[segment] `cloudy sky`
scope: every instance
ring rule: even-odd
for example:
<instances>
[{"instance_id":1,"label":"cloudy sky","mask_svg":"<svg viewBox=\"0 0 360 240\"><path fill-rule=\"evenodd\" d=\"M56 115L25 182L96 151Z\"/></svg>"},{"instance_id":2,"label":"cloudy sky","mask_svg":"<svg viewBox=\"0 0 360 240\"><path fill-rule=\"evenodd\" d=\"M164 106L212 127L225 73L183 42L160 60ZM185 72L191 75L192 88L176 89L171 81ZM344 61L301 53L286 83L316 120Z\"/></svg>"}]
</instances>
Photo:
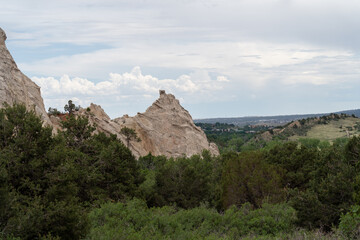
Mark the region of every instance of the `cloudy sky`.
<instances>
[{"instance_id":1,"label":"cloudy sky","mask_svg":"<svg viewBox=\"0 0 360 240\"><path fill-rule=\"evenodd\" d=\"M0 27L6 31L8 38L7 45L20 69L40 86L46 107L56 107L61 110L69 98L84 107L92 102L100 104L111 117L117 117L127 113L131 115L145 111L158 96L158 90L163 89L175 95L194 118L247 116L329 112L348 109L360 108L360 1L352 0L337 1L332 0L75 0L50 1L46 0L0 0Z\"/></svg>"}]
</instances>

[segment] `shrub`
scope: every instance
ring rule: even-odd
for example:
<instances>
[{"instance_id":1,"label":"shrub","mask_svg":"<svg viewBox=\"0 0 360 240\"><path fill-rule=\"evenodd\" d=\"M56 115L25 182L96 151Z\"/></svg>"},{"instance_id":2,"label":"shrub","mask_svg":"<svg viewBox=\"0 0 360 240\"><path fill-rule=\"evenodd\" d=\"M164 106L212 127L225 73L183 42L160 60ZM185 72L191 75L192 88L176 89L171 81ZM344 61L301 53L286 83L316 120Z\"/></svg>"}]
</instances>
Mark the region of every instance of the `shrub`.
<instances>
[{"instance_id":1,"label":"shrub","mask_svg":"<svg viewBox=\"0 0 360 240\"><path fill-rule=\"evenodd\" d=\"M340 219L339 229L342 235L348 239L359 239L360 237L360 207L359 205L355 205L353 206L352 206L349 212L344 215L341 216Z\"/></svg>"},{"instance_id":2,"label":"shrub","mask_svg":"<svg viewBox=\"0 0 360 240\"><path fill-rule=\"evenodd\" d=\"M245 204L239 209L235 207L230 208L223 215L212 209L202 206L186 210L167 206L159 208L147 208L145 202L135 199L125 203L107 203L89 213L89 217L91 224L91 229L86 239L236 239L247 236L265 236L270 237L280 233L287 234L295 230L294 222L296 221L295 210L286 204L276 204L278 205L264 204L263 208L255 210L251 210L250 204Z\"/></svg>"}]
</instances>

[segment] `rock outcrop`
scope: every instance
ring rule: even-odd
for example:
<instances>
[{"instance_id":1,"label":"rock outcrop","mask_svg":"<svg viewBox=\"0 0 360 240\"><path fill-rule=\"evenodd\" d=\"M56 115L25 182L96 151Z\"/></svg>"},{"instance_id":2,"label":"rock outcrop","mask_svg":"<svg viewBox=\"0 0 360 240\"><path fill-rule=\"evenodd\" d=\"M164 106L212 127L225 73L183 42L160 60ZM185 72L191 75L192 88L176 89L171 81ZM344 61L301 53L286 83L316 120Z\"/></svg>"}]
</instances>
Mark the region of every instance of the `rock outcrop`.
<instances>
[{"instance_id":1,"label":"rock outcrop","mask_svg":"<svg viewBox=\"0 0 360 240\"><path fill-rule=\"evenodd\" d=\"M0 27L0 107L2 107L4 103L11 105L15 103L21 103L25 105L28 110L34 110L41 118L45 124L51 125L51 122L46 112L44 105L43 100L40 93L40 87L38 86L22 73L18 68L15 62L7 48L5 42L6 38L7 38L5 33Z\"/></svg>"},{"instance_id":2,"label":"rock outcrop","mask_svg":"<svg viewBox=\"0 0 360 240\"><path fill-rule=\"evenodd\" d=\"M133 143L134 150L140 155L145 155L150 152L154 155L163 155L175 157L188 156L201 153L203 149L209 150L212 154L216 155L220 154L215 144L209 144L205 134L201 129L195 125L189 112L182 107L177 99L171 94L166 94L165 91L160 90L160 97L143 113L139 113L133 117L124 116L113 120L115 122L135 130L142 141Z\"/></svg>"},{"instance_id":3,"label":"rock outcrop","mask_svg":"<svg viewBox=\"0 0 360 240\"><path fill-rule=\"evenodd\" d=\"M86 115L89 119L90 123L95 124L98 132L104 132L108 134L115 134L125 143L127 143L125 137L119 133L124 126L135 130L141 141L129 141L129 147L136 157L144 156L151 152L154 155L163 155L170 157L190 156L195 154L199 154L205 149L209 150L212 154L216 155L220 154L217 147L214 143L209 143L204 132L198 127L194 123L190 114L180 105L178 100L172 95L160 90L160 98L153 103L144 113L139 113L133 117L125 115L123 117L111 120L101 107L95 104L91 104L88 109L81 109L75 114ZM44 107L43 100L40 93L40 88L20 71L11 55L5 45L6 35L4 31L0 28L0 108L5 102L10 105L17 103L23 103L29 110L33 110L40 116L44 123L53 127L55 133L61 129L59 117L53 116L49 117Z\"/></svg>"},{"instance_id":4,"label":"rock outcrop","mask_svg":"<svg viewBox=\"0 0 360 240\"><path fill-rule=\"evenodd\" d=\"M190 114L182 107L177 99L171 94L166 94L164 90L160 90L160 97L143 113L139 113L133 117L125 116L111 120L101 107L95 104L91 104L88 109L81 109L78 114L87 116L92 124L96 124L97 130L103 132L110 134L115 134L125 143L125 137L119 133L124 126L135 130L141 141L130 141L130 148L136 157L144 156L150 153L154 155L164 155L168 157L173 157L190 156L196 154L200 154L204 149L208 150L214 155L219 155L219 151L215 143L209 143L204 132L198 127L194 123Z\"/></svg>"}]
</instances>

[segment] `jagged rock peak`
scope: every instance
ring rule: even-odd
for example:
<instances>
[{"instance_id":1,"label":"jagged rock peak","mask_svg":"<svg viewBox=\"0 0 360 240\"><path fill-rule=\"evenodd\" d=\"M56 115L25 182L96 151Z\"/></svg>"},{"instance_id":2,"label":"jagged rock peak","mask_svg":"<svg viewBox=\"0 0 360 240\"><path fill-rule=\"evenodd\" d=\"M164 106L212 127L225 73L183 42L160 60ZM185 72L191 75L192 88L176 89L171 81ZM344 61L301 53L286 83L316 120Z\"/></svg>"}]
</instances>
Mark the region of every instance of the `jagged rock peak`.
<instances>
[{"instance_id":1,"label":"jagged rock peak","mask_svg":"<svg viewBox=\"0 0 360 240\"><path fill-rule=\"evenodd\" d=\"M160 97L145 111L148 112L156 111L163 110L161 111L174 110L179 110L184 111L188 113L180 104L179 100L176 99L174 95L170 94L166 94L165 90L161 90L159 91Z\"/></svg>"},{"instance_id":2,"label":"jagged rock peak","mask_svg":"<svg viewBox=\"0 0 360 240\"><path fill-rule=\"evenodd\" d=\"M133 149L141 156L148 154L150 152L154 155L165 155L169 157L173 157L190 156L195 154L199 154L205 149L209 150L213 154L218 156L219 152L216 145L209 143L204 132L200 128L195 125L189 112L182 107L173 94L168 94L163 90L159 91L160 97L143 113L138 114L134 117L120 118L113 120L125 126L135 129L141 140L141 142L133 143Z\"/></svg>"},{"instance_id":3,"label":"jagged rock peak","mask_svg":"<svg viewBox=\"0 0 360 240\"><path fill-rule=\"evenodd\" d=\"M116 135L125 143L125 137L120 132L123 127L127 127L135 130L141 141L131 141L129 145L130 149L136 157L144 156L151 152L154 155L164 155L168 157L175 157L190 156L196 154L200 154L204 149L208 150L214 155L219 155L219 150L215 144L209 143L204 132L198 127L194 123L191 116L180 104L174 95L166 93L161 89L159 98L143 113L139 113L133 117L126 115L122 117L110 120L101 107L95 104L91 104L88 111L84 109L79 110L79 115L87 115L90 122L96 124L98 131Z\"/></svg>"},{"instance_id":4,"label":"jagged rock peak","mask_svg":"<svg viewBox=\"0 0 360 240\"><path fill-rule=\"evenodd\" d=\"M15 62L7 48L5 42L6 38L7 38L5 33L0 27L0 107L2 107L4 102L12 106L15 103L21 103L25 105L28 110L34 110L41 118L45 124L51 125L51 122L48 116L44 106L43 100L40 93L40 87L23 74L18 68Z\"/></svg>"}]
</instances>

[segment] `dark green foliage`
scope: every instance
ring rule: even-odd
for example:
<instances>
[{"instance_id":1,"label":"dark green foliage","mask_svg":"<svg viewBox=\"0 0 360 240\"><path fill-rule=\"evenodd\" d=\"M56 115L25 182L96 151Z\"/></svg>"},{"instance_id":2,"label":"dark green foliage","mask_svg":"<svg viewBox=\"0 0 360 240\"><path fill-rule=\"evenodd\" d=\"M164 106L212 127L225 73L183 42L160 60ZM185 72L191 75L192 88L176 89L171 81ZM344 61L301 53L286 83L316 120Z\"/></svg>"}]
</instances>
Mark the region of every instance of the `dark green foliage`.
<instances>
[{"instance_id":1,"label":"dark green foliage","mask_svg":"<svg viewBox=\"0 0 360 240\"><path fill-rule=\"evenodd\" d=\"M335 145L334 147L323 152L321 157L315 161L308 186L305 192L300 192L293 197L292 202L293 206L298 212L299 225L311 228L318 228L320 227L327 231L331 230L332 226L338 224L340 215L354 203L353 196L355 188L355 181L356 173L355 169L344 156L340 149L337 149Z\"/></svg>"},{"instance_id":2,"label":"dark green foliage","mask_svg":"<svg viewBox=\"0 0 360 240\"><path fill-rule=\"evenodd\" d=\"M240 206L246 202L250 203L256 208L260 207L262 203L265 199L269 201L278 202L282 201L281 179L282 173L282 169L276 167L276 166L268 164L265 160L264 155L260 152L243 152L236 155L227 161L223 171L222 181L223 183L223 193L222 197L223 205L226 208L232 205Z\"/></svg>"},{"instance_id":3,"label":"dark green foliage","mask_svg":"<svg viewBox=\"0 0 360 240\"><path fill-rule=\"evenodd\" d=\"M221 187L220 183L222 168L222 164L218 158L213 158L208 151L203 151L201 155L195 155L189 158L168 159L163 156L159 156L155 157L150 154L144 157L139 157L139 164L142 168L142 172L145 177L145 181L140 186L140 196L147 201L148 206L157 206L174 205L186 209L199 206L202 202L218 208L221 208L220 199Z\"/></svg>"},{"instance_id":4,"label":"dark green foliage","mask_svg":"<svg viewBox=\"0 0 360 240\"><path fill-rule=\"evenodd\" d=\"M223 156L225 165L222 180L223 186L222 200L225 208L233 204L240 205L245 202L249 202L258 208L264 200L282 201L285 193L287 199L297 211L299 226L306 227L310 229L319 228L330 231L333 225L338 225L340 216L345 211L353 204L360 199L360 176L358 172L357 153L358 143L357 138L354 138L346 146L342 141L335 141L334 146L322 145L320 141L313 140L305 141L301 145L295 142L291 142L283 144L279 143L267 150L228 154Z\"/></svg>"},{"instance_id":5,"label":"dark green foliage","mask_svg":"<svg viewBox=\"0 0 360 240\"><path fill-rule=\"evenodd\" d=\"M70 114L62 124L64 131L53 137L51 128L43 127L39 118L32 112L27 112L24 106L16 105L0 110L0 239L122 239L237 239L245 237L249 239L288 239L299 237L292 231L297 227L330 231L340 223L340 232L351 239L358 235L358 211L353 207L349 213L350 207L360 203L360 138L337 139L332 146L315 139L303 139L298 142L283 143L281 139L268 142L260 140L244 144L246 138L238 132L228 136L236 126L215 124L215 128L223 130L224 136L229 138L221 156L215 158L206 150L200 155L173 159L149 154L136 161L130 150L113 135L108 136L103 133L94 134L94 127L89 124L88 119ZM130 142L135 131L131 129L127 133ZM142 199L128 201L135 196ZM333 115L333 120L341 117ZM291 128L297 132L300 128Z\"/></svg>"},{"instance_id":6,"label":"dark green foliage","mask_svg":"<svg viewBox=\"0 0 360 240\"><path fill-rule=\"evenodd\" d=\"M68 146L70 147L79 148L83 151L85 146L85 141L89 139L95 129L95 127L90 125L87 118L82 116L75 117L74 115L70 115L66 120L61 122L62 127L64 130L61 134L63 135L65 139Z\"/></svg>"},{"instance_id":7,"label":"dark green foliage","mask_svg":"<svg viewBox=\"0 0 360 240\"><path fill-rule=\"evenodd\" d=\"M323 213L322 208L322 204L318 198L317 194L310 190L308 190L304 192L297 192L293 195L295 195L292 199L292 206L297 210L297 214L298 220L297 222L299 225L308 227L309 229L313 229L317 228L321 226L322 228L321 222L321 218L325 217L327 217L322 215Z\"/></svg>"},{"instance_id":8,"label":"dark green foliage","mask_svg":"<svg viewBox=\"0 0 360 240\"><path fill-rule=\"evenodd\" d=\"M123 145L120 141L114 140L110 144L103 148L98 157L97 169L103 178L99 182L99 187L106 191L109 198L113 200L119 200L124 198L124 193L126 193L130 196L134 196L138 185L141 181L139 174L139 168L135 159L130 150Z\"/></svg>"},{"instance_id":9,"label":"dark green foliage","mask_svg":"<svg viewBox=\"0 0 360 240\"><path fill-rule=\"evenodd\" d=\"M56 143L52 137L51 128L43 128L40 119L32 112L27 112L25 107L21 105L15 105L14 107L10 107L0 110L1 132L0 164L1 172L3 173L1 183L2 196L1 200L7 204L2 206L0 219L2 219L0 227L1 231L5 234L13 234L16 236L20 236L24 239L33 239L46 234L51 230L55 235L67 234L68 238L78 238L83 235L86 226L85 213L81 211L81 207L77 204L77 198L71 195L68 188L67 193L68 198L65 202L61 199L51 199L49 192L53 183L50 176L52 172L57 170L57 166L47 157L47 153L52 150ZM63 225L58 225L60 221Z\"/></svg>"},{"instance_id":10,"label":"dark green foliage","mask_svg":"<svg viewBox=\"0 0 360 240\"><path fill-rule=\"evenodd\" d=\"M176 203L175 204L182 208L192 208L198 206L200 202L207 202L211 200L210 198L212 169L212 162L204 161L199 155L195 155L190 158L186 158L170 159L156 171L155 180L155 193L154 200L156 206L162 206Z\"/></svg>"},{"instance_id":11,"label":"dark green foliage","mask_svg":"<svg viewBox=\"0 0 360 240\"><path fill-rule=\"evenodd\" d=\"M153 156L150 152L149 154L143 157L140 157L138 160L139 165L142 169L153 170L158 169L164 165L167 161L167 158L164 156Z\"/></svg>"},{"instance_id":12,"label":"dark green foliage","mask_svg":"<svg viewBox=\"0 0 360 240\"><path fill-rule=\"evenodd\" d=\"M27 112L25 107L20 104L0 110L0 233L7 238L12 236L24 239L54 239L58 236L62 239L79 239L85 236L88 228L87 212L88 207L111 199L116 201L134 196L141 181L139 168L133 154L114 136L107 137L103 134L92 135L94 128L89 125L86 118L76 118L72 115L62 125L67 129L56 137L52 136L52 129L43 127L39 118L32 112Z\"/></svg>"},{"instance_id":13,"label":"dark green foliage","mask_svg":"<svg viewBox=\"0 0 360 240\"><path fill-rule=\"evenodd\" d=\"M347 144L346 147L346 157L350 164L354 166L358 169L360 169L360 137L354 136L356 137L351 138Z\"/></svg>"},{"instance_id":14,"label":"dark green foliage","mask_svg":"<svg viewBox=\"0 0 360 240\"><path fill-rule=\"evenodd\" d=\"M283 186L287 188L296 188L305 189L308 185L309 181L311 177L311 173L314 169L314 165L317 160L320 156L317 148L309 148L303 145L299 146L297 142L287 142L289 143L281 144L277 145L271 149L266 153L266 160L270 163L278 166L285 170L284 176L282 180L283 182Z\"/></svg>"}]
</instances>

